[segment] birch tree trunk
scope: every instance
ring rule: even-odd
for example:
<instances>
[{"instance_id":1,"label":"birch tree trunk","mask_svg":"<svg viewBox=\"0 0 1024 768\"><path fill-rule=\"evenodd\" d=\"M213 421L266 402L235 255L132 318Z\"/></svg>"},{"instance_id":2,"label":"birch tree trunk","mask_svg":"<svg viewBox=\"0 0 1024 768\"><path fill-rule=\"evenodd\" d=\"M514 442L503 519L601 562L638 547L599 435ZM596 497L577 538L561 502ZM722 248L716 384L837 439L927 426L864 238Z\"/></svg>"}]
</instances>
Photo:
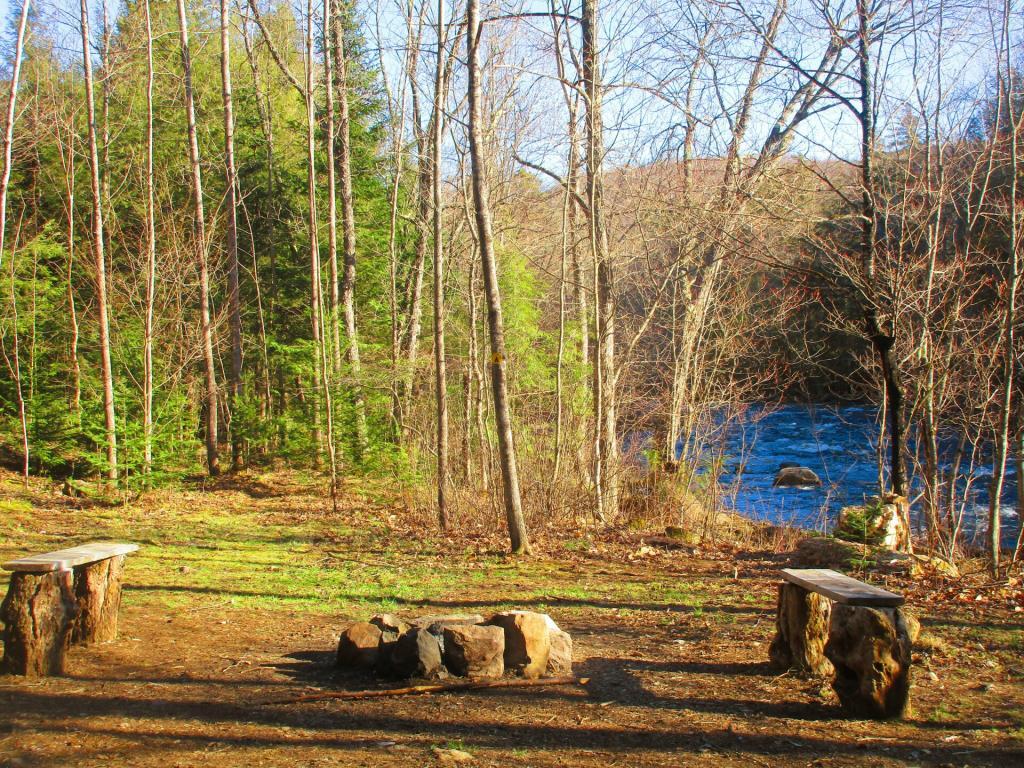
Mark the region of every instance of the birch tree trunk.
<instances>
[{"instance_id":1,"label":"birch tree trunk","mask_svg":"<svg viewBox=\"0 0 1024 768\"><path fill-rule=\"evenodd\" d=\"M191 170L191 177L194 211L194 233L196 258L200 281L200 313L205 381L205 437L208 473L213 477L220 474L218 451L218 396L216 380L211 314L208 257L199 145L197 132L187 20L184 0L177 0L184 81L185 101Z\"/></svg>"},{"instance_id":2,"label":"birch tree trunk","mask_svg":"<svg viewBox=\"0 0 1024 768\"><path fill-rule=\"evenodd\" d=\"M328 233L329 313L330 334L332 350L331 356L334 374L340 377L342 358L340 322L340 302L337 233L337 168L336 153L337 131L335 110L334 59L336 51L333 26L334 22L334 1L323 0L323 35L322 39L326 111L325 118L325 134L328 205L327 219Z\"/></svg>"},{"instance_id":3,"label":"birch tree trunk","mask_svg":"<svg viewBox=\"0 0 1024 768\"><path fill-rule=\"evenodd\" d=\"M153 41L150 0L145 0L144 7L146 27L147 78L146 93L146 236L147 256L146 289L144 315L144 330L143 425L144 452L143 471L146 475L150 474L152 467L154 377L153 370L153 336L156 272L155 194L154 189L154 129L153 96L154 78Z\"/></svg>"},{"instance_id":4,"label":"birch tree trunk","mask_svg":"<svg viewBox=\"0 0 1024 768\"><path fill-rule=\"evenodd\" d=\"M478 0L467 0L467 35L469 91L469 130L473 196L484 284L487 303L491 351L491 379L503 485L504 504L509 531L512 553L529 554L530 547L521 501L517 466L506 380L506 352L500 292L493 243L492 223L488 195L482 129L482 99L478 58L480 26Z\"/></svg>"},{"instance_id":5,"label":"birch tree trunk","mask_svg":"<svg viewBox=\"0 0 1024 768\"><path fill-rule=\"evenodd\" d=\"M16 105L30 4L30 0L24 0L19 20L4 128L3 149L3 170L0 179L0 265L2 263L6 239L7 207L9 186L12 168L13 133L16 114ZM17 301L15 287L15 266L13 252L11 262L11 304L13 316L12 332L13 338L13 362L9 359L4 349L4 357L15 384L15 392L18 408L23 457L22 466L23 478L28 479L30 464L30 449L26 408L22 381L19 342Z\"/></svg>"},{"instance_id":6,"label":"birch tree trunk","mask_svg":"<svg viewBox=\"0 0 1024 768\"><path fill-rule=\"evenodd\" d=\"M238 242L237 229L238 185L234 151L234 122L230 59L229 0L220 0L220 24L222 95L224 125L227 241L226 245L228 265L228 294L231 358L231 372L228 392L232 457L232 470L239 471L243 466L242 438L239 426L235 421L238 402L242 394L242 335L239 284Z\"/></svg>"},{"instance_id":7,"label":"birch tree trunk","mask_svg":"<svg viewBox=\"0 0 1024 768\"><path fill-rule=\"evenodd\" d=\"M362 374L357 331L355 304L356 261L356 234L351 164L351 127L348 74L344 40L344 25L341 10L341 0L333 0L333 9L325 7L325 14L332 10L334 73L333 83L337 91L338 117L338 159L341 184L343 243L344 256L340 298L346 339L346 358L350 370L355 422L353 440L356 462L362 461L367 445L367 433L365 409L361 378ZM325 0L325 6L331 5L332 0Z\"/></svg>"},{"instance_id":8,"label":"birch tree trunk","mask_svg":"<svg viewBox=\"0 0 1024 768\"><path fill-rule=\"evenodd\" d=\"M582 12L582 74L584 83L586 114L586 179L591 249L594 256L596 316L596 348L594 366L595 442L594 480L595 484L595 514L600 521L616 516L618 509L618 500L616 404L615 313L614 278L603 211L603 124L601 112L602 90L598 34L598 0L584 0Z\"/></svg>"},{"instance_id":9,"label":"birch tree trunk","mask_svg":"<svg viewBox=\"0 0 1024 768\"><path fill-rule=\"evenodd\" d=\"M16 286L16 275L15 242L10 261L10 279L9 283L12 320L11 334L12 338L12 355L9 356L5 346L0 347L9 373L14 384L15 398L17 404L21 436L22 460L22 479L27 483L30 467L30 446L27 414L21 365L19 322Z\"/></svg>"},{"instance_id":10,"label":"birch tree trunk","mask_svg":"<svg viewBox=\"0 0 1024 768\"><path fill-rule=\"evenodd\" d=\"M422 297L426 258L427 240L429 236L430 188L431 173L428 146L432 128L422 129L419 97L415 82L421 36L422 14L414 24L414 3L409 0L406 7L406 23L408 34L407 76L417 153L416 194L417 203L415 221L416 236L414 260L405 283L405 317L401 342L404 369L399 388L396 417L403 445L408 443L410 436L406 421L410 415L422 317Z\"/></svg>"},{"instance_id":11,"label":"birch tree trunk","mask_svg":"<svg viewBox=\"0 0 1024 768\"><path fill-rule=\"evenodd\" d=\"M317 177L316 172L315 133L316 127L314 77L315 64L314 55L314 17L312 0L307 0L306 8L305 67L305 87L307 163L307 192L311 287L311 325L314 347L314 365L317 384L321 397L314 402L315 413L319 414L319 402L322 397L327 432L326 443L329 463L331 496L334 507L337 512L337 468L330 372L326 347L326 340L322 325L322 285L316 200Z\"/></svg>"},{"instance_id":12,"label":"birch tree trunk","mask_svg":"<svg viewBox=\"0 0 1024 768\"><path fill-rule=\"evenodd\" d=\"M30 6L30 0L24 0L18 24L18 29L5 118L3 144L3 170L0 179L0 264L2 264L5 244L8 194L12 167L13 134L16 115L16 104L19 85L27 22Z\"/></svg>"},{"instance_id":13,"label":"birch tree trunk","mask_svg":"<svg viewBox=\"0 0 1024 768\"><path fill-rule=\"evenodd\" d=\"M444 120L444 0L437 0L437 45L432 130L432 150L431 173L433 261L434 337L436 414L437 490L438 518L441 529L446 530L449 524L448 511L448 466L449 436L445 342L444 267L444 255L442 222L441 177L441 155Z\"/></svg>"},{"instance_id":14,"label":"birch tree trunk","mask_svg":"<svg viewBox=\"0 0 1024 768\"><path fill-rule=\"evenodd\" d=\"M89 154L92 200L92 246L95 264L96 295L101 363L101 374L107 448L107 478L116 482L118 475L116 423L109 335L104 240L103 203L97 134L87 0L80 0L80 28L82 44L85 93L87 112Z\"/></svg>"}]
</instances>

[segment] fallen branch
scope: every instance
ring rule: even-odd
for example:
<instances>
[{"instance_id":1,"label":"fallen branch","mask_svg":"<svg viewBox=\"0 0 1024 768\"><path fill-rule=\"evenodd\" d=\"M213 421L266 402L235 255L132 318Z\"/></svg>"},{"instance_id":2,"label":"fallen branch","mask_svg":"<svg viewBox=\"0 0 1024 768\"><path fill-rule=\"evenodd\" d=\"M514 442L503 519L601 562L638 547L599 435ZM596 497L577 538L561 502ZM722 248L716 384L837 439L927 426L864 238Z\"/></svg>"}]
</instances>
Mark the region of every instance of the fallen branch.
<instances>
[{"instance_id":1,"label":"fallen branch","mask_svg":"<svg viewBox=\"0 0 1024 768\"><path fill-rule=\"evenodd\" d=\"M571 676L533 679L513 678L505 679L451 683L426 684L390 689L354 691L327 692L296 697L288 699L263 702L262 705L281 705L333 699L342 700L358 700L462 691L503 688L567 685L586 685L590 679Z\"/></svg>"}]
</instances>

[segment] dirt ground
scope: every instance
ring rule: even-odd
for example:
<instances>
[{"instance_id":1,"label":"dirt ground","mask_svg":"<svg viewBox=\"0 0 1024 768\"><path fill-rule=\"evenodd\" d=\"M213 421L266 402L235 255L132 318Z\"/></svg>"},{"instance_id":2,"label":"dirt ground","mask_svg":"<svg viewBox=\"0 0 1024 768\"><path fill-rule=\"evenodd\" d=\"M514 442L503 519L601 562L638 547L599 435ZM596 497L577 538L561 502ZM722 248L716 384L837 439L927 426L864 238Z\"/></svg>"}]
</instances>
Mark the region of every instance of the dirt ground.
<instances>
[{"instance_id":1,"label":"dirt ground","mask_svg":"<svg viewBox=\"0 0 1024 768\"><path fill-rule=\"evenodd\" d=\"M777 555L716 550L651 552L624 535L613 541L570 539L525 562L504 559L486 536L432 541L378 501L361 501L331 518L314 492L297 488L262 493L260 484L148 496L121 508L70 502L42 486L24 490L7 476L0 487L1 557L95 538L127 538L143 545L128 561L120 638L111 644L71 650L67 676L36 681L0 675L0 766L420 766L443 762L435 748L468 751L475 765L566 766L677 766L1024 765L1024 614L1017 582L992 587L950 579L889 581L907 593L927 638L915 654L912 715L901 722L845 720L825 680L803 680L770 668L765 661L773 630ZM491 610L513 606L548 611L574 638L575 673L590 680L586 686L510 689L359 701L288 701L313 692L380 687L374 680L346 676L333 668L333 647L344 623L384 609L408 614Z\"/></svg>"}]
</instances>

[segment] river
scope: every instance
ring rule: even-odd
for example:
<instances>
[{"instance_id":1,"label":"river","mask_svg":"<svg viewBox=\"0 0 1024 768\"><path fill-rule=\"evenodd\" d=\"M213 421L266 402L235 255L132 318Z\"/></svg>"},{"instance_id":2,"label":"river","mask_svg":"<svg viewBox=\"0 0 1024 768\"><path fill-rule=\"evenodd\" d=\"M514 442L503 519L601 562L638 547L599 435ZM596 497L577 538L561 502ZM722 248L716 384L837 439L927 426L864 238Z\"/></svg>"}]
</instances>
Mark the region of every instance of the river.
<instances>
[{"instance_id":1,"label":"river","mask_svg":"<svg viewBox=\"0 0 1024 768\"><path fill-rule=\"evenodd\" d=\"M842 506L861 503L878 493L877 408L862 405L822 406L789 404L775 407L753 407L722 432L724 448L720 481L725 506L752 518L828 531ZM986 530L991 464L980 463L970 475L970 484L965 477L959 487L966 488L964 524L968 539L980 536ZM793 462L813 469L822 480L821 488L772 488L773 478L782 462ZM1015 542L1020 522L1014 509L1017 478L1012 464L1008 470L1001 506L1005 547Z\"/></svg>"}]
</instances>

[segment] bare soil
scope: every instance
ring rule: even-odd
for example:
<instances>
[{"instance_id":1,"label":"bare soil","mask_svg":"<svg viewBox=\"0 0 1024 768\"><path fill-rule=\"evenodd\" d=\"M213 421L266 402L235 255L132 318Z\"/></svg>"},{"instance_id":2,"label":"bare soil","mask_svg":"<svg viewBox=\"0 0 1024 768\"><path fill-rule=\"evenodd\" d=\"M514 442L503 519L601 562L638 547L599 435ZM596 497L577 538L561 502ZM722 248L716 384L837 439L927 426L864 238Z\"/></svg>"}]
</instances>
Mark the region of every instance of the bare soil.
<instances>
[{"instance_id":1,"label":"bare soil","mask_svg":"<svg viewBox=\"0 0 1024 768\"><path fill-rule=\"evenodd\" d=\"M120 638L106 645L71 650L68 676L35 681L0 675L0 766L431 766L445 759L434 747L466 750L476 765L681 766L1024 765L1024 616L1019 581L991 585L972 579L885 579L890 587L904 589L925 630L915 657L912 716L898 723L846 720L825 680L804 680L769 668L766 655L773 632L777 554L718 549L649 551L631 533L589 538L584 545L550 542L545 553L525 562L503 559L485 534L433 540L399 509L362 498L332 518L316 491L294 486L273 492L260 482L179 493L161 492L118 508L67 500L40 485L24 491L8 476L1 487L2 557L97 537L138 539L144 548L128 562ZM575 640L575 672L590 681L586 686L510 689L387 699L280 703L311 692L382 687L379 681L337 673L332 664L338 630L381 607L409 614L488 610L511 605L548 611ZM378 590L351 596L367 582Z\"/></svg>"}]
</instances>

